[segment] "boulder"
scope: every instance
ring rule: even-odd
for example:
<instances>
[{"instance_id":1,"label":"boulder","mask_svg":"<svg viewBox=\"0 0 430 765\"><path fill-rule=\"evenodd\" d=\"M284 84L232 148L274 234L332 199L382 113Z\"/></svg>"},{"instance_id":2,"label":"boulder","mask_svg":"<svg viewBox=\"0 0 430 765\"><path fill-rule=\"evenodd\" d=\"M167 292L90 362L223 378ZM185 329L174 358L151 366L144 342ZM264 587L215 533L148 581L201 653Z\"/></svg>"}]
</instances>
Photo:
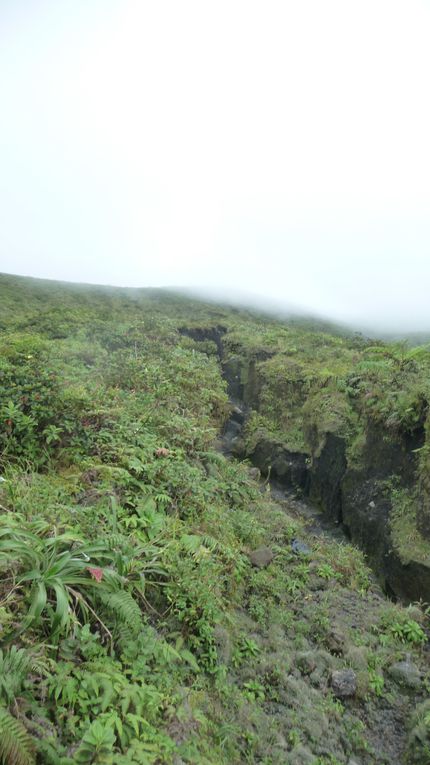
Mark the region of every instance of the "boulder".
<instances>
[{"instance_id":1,"label":"boulder","mask_svg":"<svg viewBox=\"0 0 430 765\"><path fill-rule=\"evenodd\" d=\"M351 697L355 695L357 688L357 677L355 672L351 669L344 669L342 670L336 670L332 672L331 679L331 684L334 695L341 699Z\"/></svg>"},{"instance_id":2,"label":"boulder","mask_svg":"<svg viewBox=\"0 0 430 765\"><path fill-rule=\"evenodd\" d=\"M271 563L274 557L274 554L270 547L263 546L249 553L249 559L253 567L260 568L260 569L265 568Z\"/></svg>"},{"instance_id":3,"label":"boulder","mask_svg":"<svg viewBox=\"0 0 430 765\"><path fill-rule=\"evenodd\" d=\"M291 548L293 552L297 555L302 556L307 556L311 554L311 551L307 544L297 539L293 539L291 543Z\"/></svg>"}]
</instances>

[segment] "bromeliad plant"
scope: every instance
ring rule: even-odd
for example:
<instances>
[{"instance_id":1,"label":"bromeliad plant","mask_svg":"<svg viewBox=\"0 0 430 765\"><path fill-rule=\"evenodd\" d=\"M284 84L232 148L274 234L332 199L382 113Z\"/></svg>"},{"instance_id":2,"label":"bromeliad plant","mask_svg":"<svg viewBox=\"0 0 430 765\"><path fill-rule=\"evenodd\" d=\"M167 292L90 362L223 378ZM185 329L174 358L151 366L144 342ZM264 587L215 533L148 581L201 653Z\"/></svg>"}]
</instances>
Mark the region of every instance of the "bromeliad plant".
<instances>
[{"instance_id":1,"label":"bromeliad plant","mask_svg":"<svg viewBox=\"0 0 430 765\"><path fill-rule=\"evenodd\" d=\"M147 605L145 591L147 580L156 577L159 583L167 573L159 563L163 548L152 543L135 545L132 538L117 533L92 544L69 532L53 536L46 522L26 522L22 516L7 514L0 519L0 569L9 575L5 580L10 586L3 596L3 604L14 605L20 621L16 630L10 636L10 640L30 628L37 628L54 641L71 631L74 624L97 622L112 643L114 635L104 622L104 614L108 613L110 625L124 626L137 633L141 624L141 605ZM25 616L20 615L26 607Z\"/></svg>"}]
</instances>

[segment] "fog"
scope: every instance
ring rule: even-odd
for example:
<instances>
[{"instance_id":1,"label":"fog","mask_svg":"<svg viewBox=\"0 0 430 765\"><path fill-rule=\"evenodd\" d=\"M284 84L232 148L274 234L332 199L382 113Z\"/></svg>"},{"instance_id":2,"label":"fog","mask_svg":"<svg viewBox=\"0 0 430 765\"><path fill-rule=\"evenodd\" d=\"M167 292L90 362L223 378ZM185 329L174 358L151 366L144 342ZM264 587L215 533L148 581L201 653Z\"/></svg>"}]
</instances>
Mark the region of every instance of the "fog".
<instances>
[{"instance_id":1,"label":"fog","mask_svg":"<svg viewBox=\"0 0 430 765\"><path fill-rule=\"evenodd\" d=\"M254 0L157 0L0 0L0 271L63 280L133 286L187 286L228 296L244 293L275 307L295 307L357 326L399 331L430 330L430 100L427 93L430 71L430 3L426 0Z\"/></svg>"}]
</instances>

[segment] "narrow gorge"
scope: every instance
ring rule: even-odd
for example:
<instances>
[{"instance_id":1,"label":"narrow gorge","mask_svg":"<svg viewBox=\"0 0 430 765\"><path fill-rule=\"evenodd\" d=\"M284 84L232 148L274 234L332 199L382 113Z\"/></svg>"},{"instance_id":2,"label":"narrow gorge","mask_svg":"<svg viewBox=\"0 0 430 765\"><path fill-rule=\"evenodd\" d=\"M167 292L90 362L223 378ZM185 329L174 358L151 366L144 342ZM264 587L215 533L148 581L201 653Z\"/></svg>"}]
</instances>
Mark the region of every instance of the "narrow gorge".
<instances>
[{"instance_id":1,"label":"narrow gorge","mask_svg":"<svg viewBox=\"0 0 430 765\"><path fill-rule=\"evenodd\" d=\"M264 349L249 354L240 345L232 351L227 342L226 327L180 329L198 343L214 342L232 407L223 435L227 451L239 459L246 459L259 469L260 473L288 492L307 499L314 511L322 513L326 523L331 523L333 530L341 527L346 537L363 550L380 583L388 595L407 603L421 601L430 604L430 552L405 544L403 554L396 547L390 520L393 509L393 497L416 495L419 467L419 454L426 449L426 431L427 403L421 402L421 416L411 430L390 432L384 425L367 420L362 425L361 440L352 457L347 437L339 420L337 433L331 422L328 430L309 429L304 440L307 449L293 451L288 445L288 433L271 436L263 424L247 441L247 427L253 411L259 412L264 383L264 364L276 355ZM285 410L306 407L307 402L303 380L294 381L291 400L279 390L280 404ZM277 396L276 383L270 390L270 396ZM424 505L427 497L420 495L417 501Z\"/></svg>"}]
</instances>

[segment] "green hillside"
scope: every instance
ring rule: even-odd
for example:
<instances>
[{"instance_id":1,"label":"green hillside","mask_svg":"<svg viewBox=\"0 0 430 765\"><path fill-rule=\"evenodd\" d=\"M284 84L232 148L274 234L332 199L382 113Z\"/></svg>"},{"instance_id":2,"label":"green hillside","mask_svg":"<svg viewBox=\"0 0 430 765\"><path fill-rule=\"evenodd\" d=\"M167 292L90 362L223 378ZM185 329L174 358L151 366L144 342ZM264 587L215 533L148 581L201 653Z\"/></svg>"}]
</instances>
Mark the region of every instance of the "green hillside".
<instances>
[{"instance_id":1,"label":"green hillside","mask_svg":"<svg viewBox=\"0 0 430 765\"><path fill-rule=\"evenodd\" d=\"M206 303L166 291L94 287L0 275L0 764L213 765L308 765L430 764L430 677L427 642L430 593L429 348L374 341L299 318L283 322L246 310ZM333 533L323 531L314 518L318 506L333 525ZM238 424L226 450L223 428L236 415ZM367 555L337 534L340 525Z\"/></svg>"}]
</instances>

